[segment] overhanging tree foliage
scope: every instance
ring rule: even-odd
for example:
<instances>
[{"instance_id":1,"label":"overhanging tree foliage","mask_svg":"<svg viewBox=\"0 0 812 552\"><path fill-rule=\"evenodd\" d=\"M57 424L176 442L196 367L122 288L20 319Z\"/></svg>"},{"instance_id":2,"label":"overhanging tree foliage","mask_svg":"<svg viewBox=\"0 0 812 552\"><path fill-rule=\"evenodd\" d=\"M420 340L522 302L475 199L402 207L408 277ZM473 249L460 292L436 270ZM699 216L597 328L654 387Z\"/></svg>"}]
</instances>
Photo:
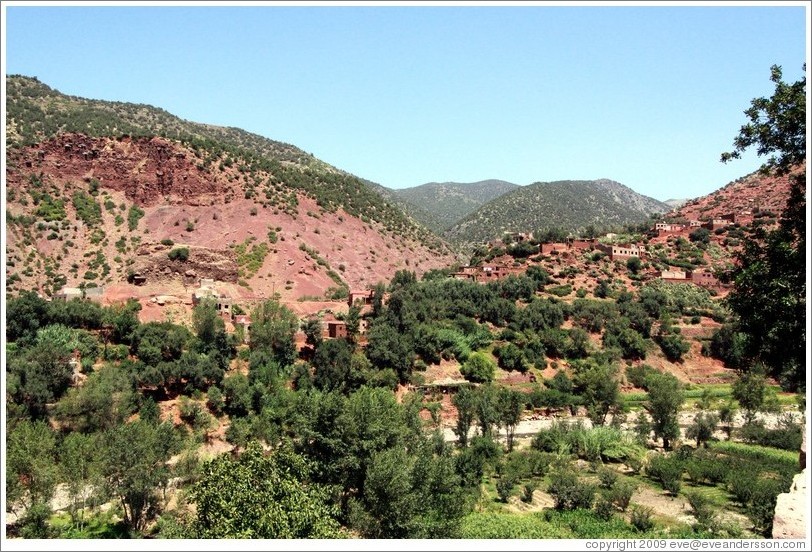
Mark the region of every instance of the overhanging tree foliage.
<instances>
[{"instance_id":1,"label":"overhanging tree foliage","mask_svg":"<svg viewBox=\"0 0 812 552\"><path fill-rule=\"evenodd\" d=\"M738 315L741 330L748 335L749 355L753 360L761 360L769 369L771 375L778 377L786 389L803 389L805 385L806 266L805 262L806 98L805 77L794 83L783 83L781 66L772 66L771 81L775 83L775 91L770 98L756 98L745 112L750 122L742 126L734 142L734 151L721 154L723 163L739 158L741 153L752 146L756 146L758 155L770 155L761 168L762 172L779 176L789 175L791 186L790 196L777 230L757 232L753 238L745 240L743 251L738 256L738 266L733 273L734 289L728 297L729 307Z\"/></svg>"}]
</instances>

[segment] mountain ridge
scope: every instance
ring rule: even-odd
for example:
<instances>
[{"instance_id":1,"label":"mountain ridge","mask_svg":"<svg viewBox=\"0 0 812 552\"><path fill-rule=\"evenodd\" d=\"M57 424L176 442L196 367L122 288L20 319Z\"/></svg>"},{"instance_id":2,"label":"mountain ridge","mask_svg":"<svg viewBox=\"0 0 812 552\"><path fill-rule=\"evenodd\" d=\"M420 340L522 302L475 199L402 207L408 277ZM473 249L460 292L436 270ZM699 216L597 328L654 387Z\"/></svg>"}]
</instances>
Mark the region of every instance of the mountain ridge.
<instances>
[{"instance_id":1,"label":"mountain ridge","mask_svg":"<svg viewBox=\"0 0 812 552\"><path fill-rule=\"evenodd\" d=\"M505 232L534 232L556 228L571 232L581 232L591 226L597 229L605 229L626 224L643 222L652 215L667 212L671 208L660 201L640 194L616 181L606 179L592 180L566 180L550 182L539 182L518 188L487 203L444 232L443 237L456 244L471 244L498 238Z\"/></svg>"},{"instance_id":2,"label":"mountain ridge","mask_svg":"<svg viewBox=\"0 0 812 552\"><path fill-rule=\"evenodd\" d=\"M411 208L410 215L436 233L440 234L455 223L488 202L519 187L518 185L503 180L493 179L488 179L469 183L455 182L430 182L417 186L392 190L396 196L407 203Z\"/></svg>"}]
</instances>

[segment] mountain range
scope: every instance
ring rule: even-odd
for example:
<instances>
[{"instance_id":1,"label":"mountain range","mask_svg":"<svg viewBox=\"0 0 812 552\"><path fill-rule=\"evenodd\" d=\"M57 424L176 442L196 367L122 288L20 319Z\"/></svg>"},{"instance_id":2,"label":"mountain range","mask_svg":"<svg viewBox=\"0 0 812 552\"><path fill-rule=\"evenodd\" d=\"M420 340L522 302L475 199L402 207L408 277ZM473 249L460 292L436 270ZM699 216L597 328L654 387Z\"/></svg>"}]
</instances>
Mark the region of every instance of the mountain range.
<instances>
[{"instance_id":1,"label":"mountain range","mask_svg":"<svg viewBox=\"0 0 812 552\"><path fill-rule=\"evenodd\" d=\"M292 145L237 129L187 121L149 105L87 99L63 94L34 78L16 75L7 78L8 272L12 285L38 287L50 294L61 284L116 284L138 269L167 281L189 272L199 277L215 264L202 261L220 255L240 290L257 295L279 293L290 298L337 296L342 290L370 285L404 268L420 272L461 262L474 244L501 237L504 232L532 232L554 228L569 232L598 231L641 222L670 209L669 205L637 193L622 184L608 179L540 182L525 186L494 179L470 183L436 182L396 190L343 171ZM198 270L164 262L169 243L186 245L198 252ZM140 214L132 224L120 222L131 213ZM85 221L86 210L95 214Z\"/></svg>"},{"instance_id":2,"label":"mountain range","mask_svg":"<svg viewBox=\"0 0 812 552\"><path fill-rule=\"evenodd\" d=\"M456 244L471 244L499 237L505 232L534 232L553 229L560 229L566 232L581 232L591 227L597 231L606 230L627 224L643 222L652 215L668 211L670 206L649 197L644 196L617 182L606 179L587 181L572 181L538 182L532 185L519 187L492 200L456 222L443 233L443 237Z\"/></svg>"}]
</instances>

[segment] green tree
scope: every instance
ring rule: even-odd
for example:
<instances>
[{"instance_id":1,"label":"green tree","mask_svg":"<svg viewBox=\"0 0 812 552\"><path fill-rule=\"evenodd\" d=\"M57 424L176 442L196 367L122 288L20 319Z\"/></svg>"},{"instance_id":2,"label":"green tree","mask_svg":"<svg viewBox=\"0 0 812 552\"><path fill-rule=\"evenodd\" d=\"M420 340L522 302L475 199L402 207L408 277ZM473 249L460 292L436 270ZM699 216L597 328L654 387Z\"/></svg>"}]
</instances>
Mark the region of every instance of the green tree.
<instances>
[{"instance_id":1,"label":"green tree","mask_svg":"<svg viewBox=\"0 0 812 552\"><path fill-rule=\"evenodd\" d=\"M475 391L468 387L462 387L452 396L452 403L457 410L457 417L454 432L457 436L459 445L464 448L468 445L468 435L475 418L476 412L476 403L477 399Z\"/></svg>"},{"instance_id":2,"label":"green tree","mask_svg":"<svg viewBox=\"0 0 812 552\"><path fill-rule=\"evenodd\" d=\"M401 332L386 320L376 320L367 333L368 345L366 349L367 357L377 369L392 369L396 372L401 383L407 383L411 374L414 352L410 336Z\"/></svg>"},{"instance_id":3,"label":"green tree","mask_svg":"<svg viewBox=\"0 0 812 552\"><path fill-rule=\"evenodd\" d=\"M6 488L7 510L12 511L20 506L28 508L35 504L47 504L51 498L59 477L56 461L56 435L45 422L39 421L33 422L24 420L9 427L6 440Z\"/></svg>"},{"instance_id":4,"label":"green tree","mask_svg":"<svg viewBox=\"0 0 812 552\"><path fill-rule=\"evenodd\" d=\"M513 451L515 431L525 407L525 395L521 392L506 388L499 388L498 401L499 424L506 429L506 443L508 452Z\"/></svg>"},{"instance_id":5,"label":"green tree","mask_svg":"<svg viewBox=\"0 0 812 552\"><path fill-rule=\"evenodd\" d=\"M765 364L772 375L780 378L783 386L788 389L803 389L805 385L806 267L805 165L806 159L806 80L802 78L792 84L783 82L781 67L774 65L771 69L771 80L776 86L770 98L754 98L745 113L750 122L742 126L734 142L734 151L721 154L723 163L740 157L741 153L754 145L759 156L770 156L761 168L762 172L779 176L790 175L791 193L778 229L757 234L754 239L745 239L743 250L737 256L738 263L733 272L734 287L727 299L728 306L739 316L739 328L748 335L749 355Z\"/></svg>"},{"instance_id":6,"label":"green tree","mask_svg":"<svg viewBox=\"0 0 812 552\"><path fill-rule=\"evenodd\" d=\"M82 386L71 388L56 405L54 412L56 418L68 428L82 432L93 432L112 428L123 423L130 414L135 411L137 397L131 375L118 366L108 365L90 375Z\"/></svg>"},{"instance_id":7,"label":"green tree","mask_svg":"<svg viewBox=\"0 0 812 552\"><path fill-rule=\"evenodd\" d=\"M347 331L347 339L352 343L356 342L360 330L361 308L357 305L352 305L349 309L344 318Z\"/></svg>"},{"instance_id":8,"label":"green tree","mask_svg":"<svg viewBox=\"0 0 812 552\"><path fill-rule=\"evenodd\" d=\"M274 300L267 300L255 308L251 315L252 324L250 346L252 350L266 350L272 353L282 366L292 365L296 358L295 334L299 326L299 322L296 316L291 310Z\"/></svg>"},{"instance_id":9,"label":"green tree","mask_svg":"<svg viewBox=\"0 0 812 552\"><path fill-rule=\"evenodd\" d=\"M496 365L485 353L477 352L471 354L460 369L460 371L467 380L474 382L491 382L495 374Z\"/></svg>"},{"instance_id":10,"label":"green tree","mask_svg":"<svg viewBox=\"0 0 812 552\"><path fill-rule=\"evenodd\" d=\"M609 412L617 408L620 404L620 393L617 367L610 364L602 364L588 359L577 364L574 380L576 394L581 395L584 404L587 408L590 419L595 425L603 425Z\"/></svg>"},{"instance_id":11,"label":"green tree","mask_svg":"<svg viewBox=\"0 0 812 552\"><path fill-rule=\"evenodd\" d=\"M206 298L193 308L192 321L195 334L202 345L202 351L205 352L215 349L219 333L225 333L225 325L223 320L218 314L214 300L210 298Z\"/></svg>"},{"instance_id":12,"label":"green tree","mask_svg":"<svg viewBox=\"0 0 812 552\"><path fill-rule=\"evenodd\" d=\"M642 267L642 262L639 257L633 257L628 257L626 264L627 268L631 274L638 274Z\"/></svg>"},{"instance_id":13,"label":"green tree","mask_svg":"<svg viewBox=\"0 0 812 552\"><path fill-rule=\"evenodd\" d=\"M157 490L166 485L169 478L169 470L165 463L179 448L172 424L168 422L157 424L141 421L134 421L117 427L105 433L101 453L101 470L108 492L119 500L124 512L124 521L131 530L138 532L142 531L159 504Z\"/></svg>"},{"instance_id":14,"label":"green tree","mask_svg":"<svg viewBox=\"0 0 812 552\"><path fill-rule=\"evenodd\" d=\"M414 452L409 452L400 447L388 449L375 454L372 458L366 474L363 499L351 503L350 515L351 525L359 530L366 538L451 538L456 536L459 520L466 511L465 491L461 488L459 475L455 473L453 459L446 449L436 455L427 443L423 443Z\"/></svg>"},{"instance_id":15,"label":"green tree","mask_svg":"<svg viewBox=\"0 0 812 552\"><path fill-rule=\"evenodd\" d=\"M678 422L678 412L684 401L684 393L682 385L673 375L665 373L655 373L648 376L647 380L648 394L648 399L644 406L652 419L652 427L655 437L663 439L663 446L665 450L669 450L671 440L679 438L680 430Z\"/></svg>"},{"instance_id":16,"label":"green tree","mask_svg":"<svg viewBox=\"0 0 812 552\"><path fill-rule=\"evenodd\" d=\"M83 525L83 511L88 505L88 501L93 496L94 486L99 482L100 470L100 459L97 435L85 435L81 433L73 432L65 437L59 449L59 464L61 479L67 483L67 488L71 503L69 510L74 523L78 523L81 528Z\"/></svg>"},{"instance_id":17,"label":"green tree","mask_svg":"<svg viewBox=\"0 0 812 552\"><path fill-rule=\"evenodd\" d=\"M266 456L258 442L251 442L237 459L227 455L220 455L204 465L201 478L191 490L191 500L195 505L196 512L192 530L196 537L210 539L238 538L281 539L299 539L310 538L323 539L338 538L342 536L336 512L328 503L328 494L325 488L310 481L310 468L304 458L294 452L289 444L283 443Z\"/></svg>"},{"instance_id":18,"label":"green tree","mask_svg":"<svg viewBox=\"0 0 812 552\"><path fill-rule=\"evenodd\" d=\"M9 343L20 341L26 341L30 342L34 340L38 329L42 326L47 325L49 317L49 304L34 291L23 291L18 296L8 299L6 303L6 338Z\"/></svg>"},{"instance_id":19,"label":"green tree","mask_svg":"<svg viewBox=\"0 0 812 552\"><path fill-rule=\"evenodd\" d=\"M359 373L354 373L352 369L352 346L345 340L337 339L323 341L316 349L313 359L314 373L313 383L319 389L325 391L335 390L340 392L347 393L361 386L364 377Z\"/></svg>"},{"instance_id":20,"label":"green tree","mask_svg":"<svg viewBox=\"0 0 812 552\"><path fill-rule=\"evenodd\" d=\"M740 372L738 377L732 387L732 394L744 412L745 423L750 424L755 420L757 413L761 411L765 403L767 393L766 378L762 365L756 365L751 370Z\"/></svg>"},{"instance_id":21,"label":"green tree","mask_svg":"<svg viewBox=\"0 0 812 552\"><path fill-rule=\"evenodd\" d=\"M732 398L728 400L720 406L718 412L718 416L720 423L724 424L724 429L729 441L731 439L732 431L732 424L735 418L737 411L737 409Z\"/></svg>"},{"instance_id":22,"label":"green tree","mask_svg":"<svg viewBox=\"0 0 812 552\"><path fill-rule=\"evenodd\" d=\"M692 425L687 428L686 433L687 438L696 440L697 447L704 445L707 449L707 443L712 437L719 422L719 418L715 413L701 412L695 415Z\"/></svg>"},{"instance_id":23,"label":"green tree","mask_svg":"<svg viewBox=\"0 0 812 552\"><path fill-rule=\"evenodd\" d=\"M494 429L500 422L499 397L499 393L496 387L491 384L487 384L479 387L475 390L476 398L476 418L480 428L480 435L491 439L494 433Z\"/></svg>"},{"instance_id":24,"label":"green tree","mask_svg":"<svg viewBox=\"0 0 812 552\"><path fill-rule=\"evenodd\" d=\"M34 342L31 346L8 354L7 358L8 390L10 396L17 403L25 406L30 414L35 417L44 416L46 412L46 404L58 399L67 389L71 381L73 370L70 363L73 350L77 348L79 343L74 330L61 325L49 325L38 330Z\"/></svg>"},{"instance_id":25,"label":"green tree","mask_svg":"<svg viewBox=\"0 0 812 552\"><path fill-rule=\"evenodd\" d=\"M306 339L306 344L311 346L315 350L323 342L322 328L322 324L319 318L313 317L305 320L302 324L302 331L304 332Z\"/></svg>"}]
</instances>

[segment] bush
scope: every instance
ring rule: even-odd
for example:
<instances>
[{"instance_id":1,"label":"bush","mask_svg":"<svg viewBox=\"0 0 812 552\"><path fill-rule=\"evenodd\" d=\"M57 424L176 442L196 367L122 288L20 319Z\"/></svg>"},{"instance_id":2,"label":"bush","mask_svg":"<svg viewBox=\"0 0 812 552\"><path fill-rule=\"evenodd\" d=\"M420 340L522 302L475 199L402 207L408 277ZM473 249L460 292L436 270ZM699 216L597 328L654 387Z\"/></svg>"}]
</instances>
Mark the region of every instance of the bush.
<instances>
[{"instance_id":1,"label":"bush","mask_svg":"<svg viewBox=\"0 0 812 552\"><path fill-rule=\"evenodd\" d=\"M737 468L728 472L727 480L727 487L737 502L744 506L748 504L753 494L753 481L757 478L757 474L753 468Z\"/></svg>"},{"instance_id":2,"label":"bush","mask_svg":"<svg viewBox=\"0 0 812 552\"><path fill-rule=\"evenodd\" d=\"M646 469L647 475L653 479L660 482L664 489L675 496L679 491L681 487L681 480L684 467L682 462L675 456L655 455L650 461Z\"/></svg>"},{"instance_id":3,"label":"bush","mask_svg":"<svg viewBox=\"0 0 812 552\"><path fill-rule=\"evenodd\" d=\"M134 205L129 208L128 214L128 227L131 232L136 229L138 225L139 220L144 216L145 212L136 206Z\"/></svg>"},{"instance_id":4,"label":"bush","mask_svg":"<svg viewBox=\"0 0 812 552\"><path fill-rule=\"evenodd\" d=\"M526 503L532 503L533 499L534 492L537 487L537 482L533 481L528 483L523 486L522 501Z\"/></svg>"},{"instance_id":5,"label":"bush","mask_svg":"<svg viewBox=\"0 0 812 552\"><path fill-rule=\"evenodd\" d=\"M738 433L739 437L746 442L786 450L796 451L800 449L802 441L802 431L800 425L793 423L786 423L784 427L773 429L766 429L761 422L755 421L746 424L741 427Z\"/></svg>"},{"instance_id":6,"label":"bush","mask_svg":"<svg viewBox=\"0 0 812 552\"><path fill-rule=\"evenodd\" d=\"M172 239L166 238L167 239L162 239L160 243L165 246L170 246L174 245L174 241Z\"/></svg>"},{"instance_id":7,"label":"bush","mask_svg":"<svg viewBox=\"0 0 812 552\"><path fill-rule=\"evenodd\" d=\"M709 529L715 524L716 512L709 497L699 492L694 491L692 492L686 492L685 495L691 507L691 512L697 521L698 525L703 529Z\"/></svg>"},{"instance_id":8,"label":"bush","mask_svg":"<svg viewBox=\"0 0 812 552\"><path fill-rule=\"evenodd\" d=\"M169 259L174 261L177 260L183 262L188 260L189 254L189 249L185 247L180 248L176 248L171 250L168 254Z\"/></svg>"},{"instance_id":9,"label":"bush","mask_svg":"<svg viewBox=\"0 0 812 552\"><path fill-rule=\"evenodd\" d=\"M755 483L751 497L746 509L746 514L753 524L753 529L765 536L771 536L777 496L780 494L788 491L789 485L780 478L766 477L760 479Z\"/></svg>"},{"instance_id":10,"label":"bush","mask_svg":"<svg viewBox=\"0 0 812 552\"><path fill-rule=\"evenodd\" d=\"M599 471L598 475L600 482L600 486L605 489L612 489L615 485L619 477L616 471L609 468L604 468Z\"/></svg>"},{"instance_id":11,"label":"bush","mask_svg":"<svg viewBox=\"0 0 812 552\"><path fill-rule=\"evenodd\" d=\"M219 416L222 412L224 405L224 397L221 390L217 386L213 386L208 389L207 394L207 405L214 414Z\"/></svg>"},{"instance_id":12,"label":"bush","mask_svg":"<svg viewBox=\"0 0 812 552\"><path fill-rule=\"evenodd\" d=\"M658 372L654 368L645 364L637 366L631 366L626 368L625 372L627 381L636 387L647 390L648 388L646 381L649 375Z\"/></svg>"},{"instance_id":13,"label":"bush","mask_svg":"<svg viewBox=\"0 0 812 552\"><path fill-rule=\"evenodd\" d=\"M629 506L632 497L638 485L632 480L625 480L615 484L615 485L606 495L608 499L622 511L625 512Z\"/></svg>"},{"instance_id":14,"label":"bush","mask_svg":"<svg viewBox=\"0 0 812 552\"><path fill-rule=\"evenodd\" d=\"M492 381L494 377L496 366L494 362L487 357L484 353L477 352L470 355L460 369L463 376L469 381L483 383Z\"/></svg>"},{"instance_id":15,"label":"bush","mask_svg":"<svg viewBox=\"0 0 812 552\"><path fill-rule=\"evenodd\" d=\"M501 501L506 503L511 495L516 482L512 477L508 476L500 477L496 484L497 493Z\"/></svg>"},{"instance_id":16,"label":"bush","mask_svg":"<svg viewBox=\"0 0 812 552\"><path fill-rule=\"evenodd\" d=\"M568 284L556 286L550 288L545 291L559 297L564 297L570 295L572 292L572 286Z\"/></svg>"},{"instance_id":17,"label":"bush","mask_svg":"<svg viewBox=\"0 0 812 552\"><path fill-rule=\"evenodd\" d=\"M612 518L614 514L615 508L611 501L606 498L607 497L602 496L596 501L594 509L596 517L604 521L608 521Z\"/></svg>"},{"instance_id":18,"label":"bush","mask_svg":"<svg viewBox=\"0 0 812 552\"><path fill-rule=\"evenodd\" d=\"M527 459L528 470L533 477L543 477L547 472L553 458L553 455L535 450L529 450L525 452Z\"/></svg>"},{"instance_id":19,"label":"bush","mask_svg":"<svg viewBox=\"0 0 812 552\"><path fill-rule=\"evenodd\" d=\"M664 354L671 362L678 362L682 360L684 354L690 350L690 344L686 341L678 334L659 335L656 340Z\"/></svg>"},{"instance_id":20,"label":"bush","mask_svg":"<svg viewBox=\"0 0 812 552\"><path fill-rule=\"evenodd\" d=\"M639 531L644 533L649 531L654 527L654 523L652 519L653 512L652 508L638 505L634 505L631 509L630 520L631 525Z\"/></svg>"},{"instance_id":21,"label":"bush","mask_svg":"<svg viewBox=\"0 0 812 552\"><path fill-rule=\"evenodd\" d=\"M594 485L586 483L580 481L576 473L569 470L565 470L557 473L552 476L552 480L548 488L548 492L553 498L555 502L555 508L558 510L572 510L578 508L590 509L594 500L596 489Z\"/></svg>"}]
</instances>

